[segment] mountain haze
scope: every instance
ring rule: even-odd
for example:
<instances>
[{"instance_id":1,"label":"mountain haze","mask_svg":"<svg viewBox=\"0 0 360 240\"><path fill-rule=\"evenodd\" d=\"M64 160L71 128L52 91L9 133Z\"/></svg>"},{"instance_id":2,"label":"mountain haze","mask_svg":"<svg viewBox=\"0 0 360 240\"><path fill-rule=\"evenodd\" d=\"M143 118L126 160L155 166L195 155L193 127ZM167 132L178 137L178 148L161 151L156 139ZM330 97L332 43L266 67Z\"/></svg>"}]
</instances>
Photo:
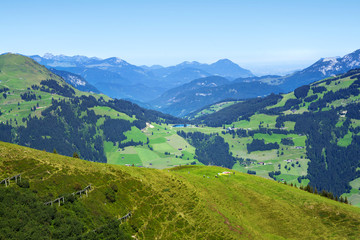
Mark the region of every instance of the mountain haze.
<instances>
[{"instance_id":1,"label":"mountain haze","mask_svg":"<svg viewBox=\"0 0 360 240\"><path fill-rule=\"evenodd\" d=\"M278 93L282 90L276 86L272 86L258 81L254 82L231 81L225 78L216 76L212 76L210 77L202 78L191 81L191 82L167 91L158 98L151 102L155 109L177 116L183 117L194 111L212 103L231 98L234 99L244 99L258 97L270 94L271 93Z\"/></svg>"},{"instance_id":2,"label":"mountain haze","mask_svg":"<svg viewBox=\"0 0 360 240\"><path fill-rule=\"evenodd\" d=\"M94 57L90 58L83 56L75 56L71 57L62 55L55 56L51 54L46 54L42 57L35 55L30 57L43 65L60 70L71 72L81 76L87 81L101 91L111 97L133 99L137 101L147 102L158 97L167 90L189 82L195 79L214 75L232 78L253 76L251 72L226 59L220 60L212 64L203 64L196 62L184 62L175 66L167 67L166 68L161 66L149 67L144 66L140 67L131 64L119 58L113 57L105 59L101 59Z\"/></svg>"}]
</instances>

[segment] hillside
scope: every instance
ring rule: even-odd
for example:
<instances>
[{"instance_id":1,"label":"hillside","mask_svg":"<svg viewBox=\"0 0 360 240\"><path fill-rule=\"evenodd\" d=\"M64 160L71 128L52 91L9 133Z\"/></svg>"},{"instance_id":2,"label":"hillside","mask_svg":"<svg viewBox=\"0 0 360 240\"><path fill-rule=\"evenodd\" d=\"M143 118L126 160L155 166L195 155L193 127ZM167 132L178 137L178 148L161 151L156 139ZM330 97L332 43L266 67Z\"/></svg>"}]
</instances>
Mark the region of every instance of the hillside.
<instances>
[{"instance_id":1,"label":"hillside","mask_svg":"<svg viewBox=\"0 0 360 240\"><path fill-rule=\"evenodd\" d=\"M179 137L168 147L157 139L157 134L146 132L147 124L154 124L183 123L183 120L158 112L144 109L128 101L113 99L101 94L82 92L69 85L60 77L51 72L31 59L20 55L7 54L0 57L3 63L0 67L0 140L51 152L55 151L64 155L71 156L76 153L83 159L100 162L115 162L123 165L128 163L128 155L124 156L121 149L136 147L136 151L141 152L143 157L139 158L137 164L150 163L157 167L171 166L193 162L194 149L191 154L184 150L178 150L183 144L184 140ZM132 153L130 159L136 158L133 150L126 150L125 153ZM182 155L186 155L186 159L182 159Z\"/></svg>"},{"instance_id":2,"label":"hillside","mask_svg":"<svg viewBox=\"0 0 360 240\"><path fill-rule=\"evenodd\" d=\"M228 144L230 153L236 158L231 168L265 177L294 184L311 185L319 191L325 190L331 192L336 196L347 196L354 205L360 206L359 173L360 162L357 157L359 153L359 130L360 126L359 103L360 96L359 85L360 71L355 69L341 75L316 82L297 88L294 92L280 95L270 95L264 98L256 98L233 104L207 115L200 116L192 121L195 127L179 129L178 134L196 145L196 138L185 133L201 132L220 136ZM222 165L215 161L214 165ZM198 149L196 157L200 153Z\"/></svg>"},{"instance_id":3,"label":"hillside","mask_svg":"<svg viewBox=\"0 0 360 240\"><path fill-rule=\"evenodd\" d=\"M360 66L360 49L341 57L323 58L311 65L311 66L284 78L283 82L281 86L287 90L291 90L302 85L309 84L315 81L325 78L334 76L340 74L345 73L350 70L356 68Z\"/></svg>"},{"instance_id":4,"label":"hillside","mask_svg":"<svg viewBox=\"0 0 360 240\"><path fill-rule=\"evenodd\" d=\"M6 218L0 218L1 238L18 238L22 236L40 239L62 239L66 238L99 239L123 238L133 236L139 239L303 239L334 239L339 238L356 239L360 232L359 224L360 212L358 208L341 203L282 184L254 176L237 172L215 178L218 173L228 170L220 167L181 167L168 170L160 170L131 167L123 167L106 164L94 163L0 142L0 180L21 173L21 180L18 187L12 179L9 187L0 184L1 199L5 198L14 201L21 202L24 195L31 199L33 204L26 203L26 208L7 204L1 201L1 212ZM90 184L92 189L86 195L71 197L71 193L84 188ZM66 201L59 206L57 202L53 206L40 204L64 196ZM122 223L116 220L130 212L132 216ZM13 224L20 215L28 220ZM43 214L43 219L38 218L34 211ZM28 181L31 189L26 189Z\"/></svg>"},{"instance_id":5,"label":"hillside","mask_svg":"<svg viewBox=\"0 0 360 240\"><path fill-rule=\"evenodd\" d=\"M357 158L360 147L358 102L359 98L359 70L353 70L345 74L301 87L290 93L246 100L226 107L217 106L211 109L216 113L200 116L191 122L154 111L144 109L128 101L110 99L103 95L85 93L74 89L54 74L41 76L47 69L31 60L32 65L21 65L21 71L9 64L2 68L0 104L1 108L0 140L70 156L77 155L86 160L124 165L142 166L156 168L166 168L181 165L213 165L222 166L276 180L304 186L309 184L319 191L325 190L337 197L348 197L352 204L360 206L359 171L360 164ZM31 86L28 90L17 87L12 82L21 83L21 77L24 72L33 72L24 81ZM30 61L26 57L18 55L2 55L21 62ZM226 86L227 80L213 76ZM200 79L196 87L201 88L203 83ZM208 81L207 85L211 86L213 81ZM52 81L48 82L48 77L53 77ZM31 78L36 84L31 85Z\"/></svg>"},{"instance_id":6,"label":"hillside","mask_svg":"<svg viewBox=\"0 0 360 240\"><path fill-rule=\"evenodd\" d=\"M229 98L236 99L245 99L263 96L274 92L277 93L282 91L277 86L273 86L260 82L240 82L230 81L225 78L217 76L212 76L194 80L189 83L183 85L169 90L167 91L158 98L150 102L157 110L176 116L183 117L193 112L206 106L210 103L215 103Z\"/></svg>"},{"instance_id":7,"label":"hillside","mask_svg":"<svg viewBox=\"0 0 360 240\"><path fill-rule=\"evenodd\" d=\"M336 75L345 73L350 70L356 68L360 67L360 49L357 50L342 57L332 57L322 58L317 61L308 67L290 74L283 76L270 75L266 76L256 77L247 77L238 79L237 81L258 81L266 83L273 85L277 85L286 92L293 91L294 89L303 85L310 84L314 82L325 78L332 77Z\"/></svg>"},{"instance_id":8,"label":"hillside","mask_svg":"<svg viewBox=\"0 0 360 240\"><path fill-rule=\"evenodd\" d=\"M65 71L55 70L57 69L52 68L48 69L53 72L55 74L61 77L68 83L79 90L82 91L97 93L100 93L100 91L90 84L82 77L76 74Z\"/></svg>"},{"instance_id":9,"label":"hillside","mask_svg":"<svg viewBox=\"0 0 360 240\"><path fill-rule=\"evenodd\" d=\"M9 88L23 89L30 88L31 85L38 84L43 80L49 79L53 79L62 85L66 82L58 76L37 63L33 60L29 58L16 54L7 53L0 55L0 74L1 84Z\"/></svg>"}]
</instances>

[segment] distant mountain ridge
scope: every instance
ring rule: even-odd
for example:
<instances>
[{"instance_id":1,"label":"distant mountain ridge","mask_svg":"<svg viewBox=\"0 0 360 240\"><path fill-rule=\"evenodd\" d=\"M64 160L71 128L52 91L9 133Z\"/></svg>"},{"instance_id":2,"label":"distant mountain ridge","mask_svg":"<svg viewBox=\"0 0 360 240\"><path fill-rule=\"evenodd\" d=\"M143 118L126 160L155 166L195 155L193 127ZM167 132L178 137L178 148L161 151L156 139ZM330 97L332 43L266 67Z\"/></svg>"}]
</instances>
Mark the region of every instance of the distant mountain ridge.
<instances>
[{"instance_id":1,"label":"distant mountain ridge","mask_svg":"<svg viewBox=\"0 0 360 240\"><path fill-rule=\"evenodd\" d=\"M62 55L55 56L48 53L42 57L36 55L31 57L43 65L57 69L74 73L79 75L102 92L112 97L131 99L136 102L140 102L154 104L154 108L163 111L167 111L177 115L184 114L187 110L181 114L175 109L170 109L169 99L169 94L175 94L172 98L176 99L178 104L183 100L192 98L195 99L201 96L203 99L195 102L203 102L197 106L202 107L214 102L209 101L220 101L219 97L225 95L224 99L231 97L244 99L250 97L264 96L277 91L287 92L292 91L299 86L308 84L319 80L328 77L343 73L353 68L360 66L360 49L353 52L342 57L328 58L323 58L303 70L284 76L271 75L256 77L248 70L244 69L227 59L223 59L211 64L204 64L196 61L188 62L183 62L174 66L164 67L159 65L149 66L135 66L119 58L115 57L104 59L94 57L90 58L83 56L76 56L70 57ZM189 83L196 79L208 78L212 76L217 76L225 78L229 80L234 80L233 84L242 84L251 94L242 89L236 89L241 85L231 88L237 90L237 94L225 94L229 89L217 86L217 89L206 86L201 87L208 88L206 93L201 92L197 92L187 88ZM260 84L250 84L253 82L261 82L265 84L259 88ZM212 97L200 95L195 94L210 94L211 93ZM195 104L192 100L186 104ZM184 110L187 106L179 106ZM188 108L193 109L195 105ZM218 96L213 98L214 94Z\"/></svg>"},{"instance_id":2,"label":"distant mountain ridge","mask_svg":"<svg viewBox=\"0 0 360 240\"><path fill-rule=\"evenodd\" d=\"M160 111L180 117L183 117L194 111L199 109L209 104L230 98L237 99L242 99L253 98L270 94L271 93L278 93L282 91L278 86L274 86L257 81L253 82L247 82L231 81L225 78L217 76L212 76L194 80L189 83L183 85L169 90L150 103L156 109Z\"/></svg>"},{"instance_id":3,"label":"distant mountain ridge","mask_svg":"<svg viewBox=\"0 0 360 240\"><path fill-rule=\"evenodd\" d=\"M170 67L164 67L157 65L149 67L145 66L135 66L119 58L115 57L104 59L93 57L79 56L81 55L72 56L45 54L44 56L34 55L30 57L41 64L53 69L70 72L79 75L102 92L112 97L133 99L137 101L147 102L158 97L167 90L189 82L195 79L214 75L226 77L231 79L241 77L249 77L254 75L248 70L244 69L227 59L223 59L211 64L204 64L197 62L186 62Z\"/></svg>"},{"instance_id":4,"label":"distant mountain ridge","mask_svg":"<svg viewBox=\"0 0 360 240\"><path fill-rule=\"evenodd\" d=\"M208 75L215 75L230 78L248 77L255 76L249 70L242 68L228 59L221 59L211 64L203 64L196 61L190 62L186 61L174 66L166 67L157 66L153 70L154 74L157 76L165 77L171 73L171 72L175 72L181 70L190 68L193 69L197 69L208 73Z\"/></svg>"}]
</instances>

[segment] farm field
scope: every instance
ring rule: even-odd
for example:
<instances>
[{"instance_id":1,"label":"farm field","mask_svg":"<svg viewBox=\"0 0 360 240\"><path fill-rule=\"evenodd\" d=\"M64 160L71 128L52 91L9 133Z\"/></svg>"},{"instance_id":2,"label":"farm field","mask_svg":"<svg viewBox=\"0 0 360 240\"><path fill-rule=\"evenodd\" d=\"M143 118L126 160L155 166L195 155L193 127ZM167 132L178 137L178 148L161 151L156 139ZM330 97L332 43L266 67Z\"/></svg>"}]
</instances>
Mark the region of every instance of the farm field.
<instances>
[{"instance_id":1,"label":"farm field","mask_svg":"<svg viewBox=\"0 0 360 240\"><path fill-rule=\"evenodd\" d=\"M185 140L175 133L179 128L174 128L169 125L162 124L162 125L152 123L151 127L146 128L141 131L133 126L131 131L125 133L128 139L123 142L126 142L132 140L136 142L143 142L143 145L133 146L122 148L115 146L110 142L105 143L105 150L108 161L108 163L120 165L130 165L162 169L176 166L193 164L202 165L199 161L194 158L195 154L195 148L193 147ZM146 144L148 138L150 144Z\"/></svg>"}]
</instances>

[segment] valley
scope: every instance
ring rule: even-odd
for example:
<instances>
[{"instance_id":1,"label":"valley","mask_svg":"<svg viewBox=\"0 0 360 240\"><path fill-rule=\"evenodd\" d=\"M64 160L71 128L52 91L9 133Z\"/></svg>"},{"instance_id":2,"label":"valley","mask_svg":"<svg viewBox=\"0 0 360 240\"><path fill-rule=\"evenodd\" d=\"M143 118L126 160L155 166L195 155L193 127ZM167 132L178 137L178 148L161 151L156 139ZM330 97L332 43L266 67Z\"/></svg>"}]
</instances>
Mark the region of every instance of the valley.
<instances>
[{"instance_id":1,"label":"valley","mask_svg":"<svg viewBox=\"0 0 360 240\"><path fill-rule=\"evenodd\" d=\"M311 188L318 193L329 193L335 199L346 199L353 207L360 207L359 173L360 125L359 105L360 97L360 73L358 69L296 88L294 91L284 94L271 94L267 96L241 100L225 100L203 107L184 118L180 118L144 108L125 100L113 99L105 95L92 92L83 92L70 85L62 78L27 57L13 54L0 55L0 130L0 140L41 150L37 151L2 142L3 155L0 159L5 164L0 174L3 179L18 172L27 177L31 187L37 194L31 197L42 199L60 197L61 192L70 192L74 181L80 182L81 187L91 183L95 189L105 189L97 193L97 197L89 202L85 201L78 206L87 211L87 218L92 218L95 213L90 211L91 206L105 204L102 208L104 218L96 219L97 224L109 227L106 222L114 217L115 212L124 217L131 210L133 216L122 232L145 238L157 236L161 238L189 236L185 234L201 234L225 235L234 239L251 236L260 237L260 230L244 226L256 225L261 230L266 225L260 219L268 216L249 217L257 207L269 208L268 203L249 190L259 191L273 201L277 197L270 192L279 187L292 189L285 194L301 194L301 198L293 197L292 204L287 196L281 195L285 202L278 205L289 209L288 204L302 206L293 214L301 214L288 222L307 219L306 201L313 202L321 213L321 204L344 204L313 194L308 194L296 188ZM157 221L153 216L176 216L173 221L187 229L187 233L171 232L172 220L156 231L145 226L149 224L164 224L165 218ZM245 211L236 207L228 213L224 207L231 203L227 195L249 204L250 199L257 199ZM215 228L214 233L195 230L194 221L206 218ZM272 225L268 225L268 236L282 236L287 238L298 232L293 227L287 234ZM148 216L149 206L136 203L160 201L161 211ZM59 188L41 185L54 178L60 179L51 181L70 181ZM87 223L84 219L78 223L83 226L82 235L95 228L95 223ZM77 175L83 168L102 176L98 181L91 180L93 175ZM172 208L162 201L168 201L170 192L175 204L184 204L181 210ZM178 183L167 187L168 177L186 182L184 192ZM121 192L106 190L114 181L124 187ZM124 191L138 192L140 188L148 189L139 195L124 196ZM215 223L219 216L225 218L225 228L233 229L227 232L223 226ZM194 193L199 201L187 209L186 201L190 202ZM126 187L127 181L136 181L137 190ZM232 176L217 174L231 170ZM315 231L296 236L313 236ZM214 196L210 201L206 199L210 191ZM119 199L128 199L125 203L114 203ZM142 180L152 184L140 187ZM267 183L273 190L264 191ZM243 196L238 192L247 192L248 199ZM204 207L208 211L198 215ZM128 210L120 213L122 207ZM234 226L232 222L242 223ZM213 180L222 182L214 184ZM37 167L32 171L34 163ZM246 179L246 184L240 183Z\"/></svg>"},{"instance_id":2,"label":"valley","mask_svg":"<svg viewBox=\"0 0 360 240\"><path fill-rule=\"evenodd\" d=\"M309 240L360 240L360 34L358 30L360 1L162 1L19 1L1 1L0 74L0 240L194 240Z\"/></svg>"}]
</instances>

